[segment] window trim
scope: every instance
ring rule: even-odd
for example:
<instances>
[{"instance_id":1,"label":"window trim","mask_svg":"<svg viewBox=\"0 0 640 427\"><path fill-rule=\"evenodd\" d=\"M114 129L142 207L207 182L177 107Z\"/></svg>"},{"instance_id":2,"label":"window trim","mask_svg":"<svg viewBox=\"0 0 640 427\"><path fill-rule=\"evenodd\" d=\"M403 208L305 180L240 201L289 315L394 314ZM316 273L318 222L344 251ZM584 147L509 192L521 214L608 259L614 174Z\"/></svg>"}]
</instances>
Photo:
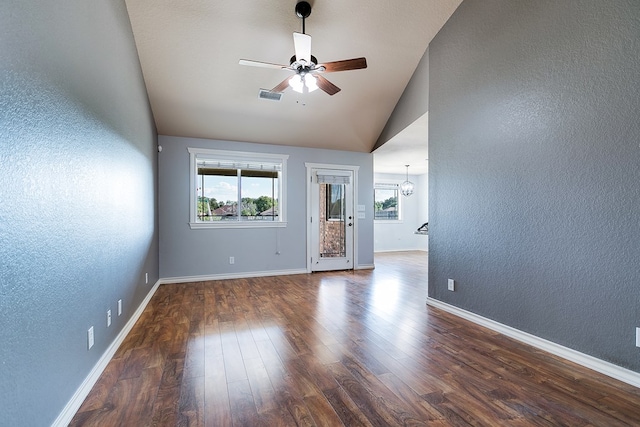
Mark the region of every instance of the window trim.
<instances>
[{"instance_id":1,"label":"window trim","mask_svg":"<svg viewBox=\"0 0 640 427\"><path fill-rule=\"evenodd\" d=\"M403 213L403 206L400 189L400 182L395 182L392 180L383 180L385 181L375 182L374 185L374 210L373 215L374 219L374 223L385 224L399 224L404 222ZM375 214L375 189L393 189L397 191L397 208L398 214L397 219L376 219Z\"/></svg>"},{"instance_id":2,"label":"window trim","mask_svg":"<svg viewBox=\"0 0 640 427\"><path fill-rule=\"evenodd\" d=\"M233 151L187 147L190 159L189 166L189 225L191 229L207 229L224 228L228 229L239 228L281 228L287 226L287 220L286 216L287 208L286 202L287 160L290 155L266 153ZM197 220L197 158L209 158L219 160L228 160L258 162L262 161L271 163L278 162L282 163L281 178L279 181L279 193L280 199L278 203L280 209L278 221L219 221L203 222Z\"/></svg>"}]
</instances>

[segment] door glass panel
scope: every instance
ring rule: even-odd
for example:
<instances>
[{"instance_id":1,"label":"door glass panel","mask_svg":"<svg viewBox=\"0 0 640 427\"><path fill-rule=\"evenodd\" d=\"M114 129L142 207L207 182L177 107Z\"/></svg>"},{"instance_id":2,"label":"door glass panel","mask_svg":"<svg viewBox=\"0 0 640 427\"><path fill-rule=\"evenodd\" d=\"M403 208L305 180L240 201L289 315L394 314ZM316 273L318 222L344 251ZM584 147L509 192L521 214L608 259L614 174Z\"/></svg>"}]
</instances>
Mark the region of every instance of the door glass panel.
<instances>
[{"instance_id":1,"label":"door glass panel","mask_svg":"<svg viewBox=\"0 0 640 427\"><path fill-rule=\"evenodd\" d=\"M345 194L346 186L343 184L331 184L321 183L319 188L320 216L320 226L319 253L321 258L325 258L346 257L346 232L345 209Z\"/></svg>"}]
</instances>

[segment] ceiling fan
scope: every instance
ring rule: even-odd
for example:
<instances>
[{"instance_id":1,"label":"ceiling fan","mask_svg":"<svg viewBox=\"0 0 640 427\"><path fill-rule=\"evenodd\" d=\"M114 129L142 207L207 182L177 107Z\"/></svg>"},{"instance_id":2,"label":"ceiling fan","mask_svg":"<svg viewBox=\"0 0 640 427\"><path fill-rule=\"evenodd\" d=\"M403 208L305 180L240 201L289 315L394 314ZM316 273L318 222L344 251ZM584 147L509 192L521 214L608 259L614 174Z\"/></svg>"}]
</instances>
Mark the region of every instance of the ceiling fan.
<instances>
[{"instance_id":1,"label":"ceiling fan","mask_svg":"<svg viewBox=\"0 0 640 427\"><path fill-rule=\"evenodd\" d=\"M323 63L319 64L317 60L311 53L311 36L305 33L305 19L311 14L311 5L306 1L299 1L295 7L296 15L302 19L302 33L294 32L293 35L295 54L291 57L289 66L243 59L239 60L240 65L277 69L286 69L294 72L294 76L288 77L270 91L273 92L282 92L290 86L295 91L301 93L311 92L319 88L328 94L333 95L340 91L341 89L319 74L324 73L362 69L367 67L366 58L363 57Z\"/></svg>"}]
</instances>

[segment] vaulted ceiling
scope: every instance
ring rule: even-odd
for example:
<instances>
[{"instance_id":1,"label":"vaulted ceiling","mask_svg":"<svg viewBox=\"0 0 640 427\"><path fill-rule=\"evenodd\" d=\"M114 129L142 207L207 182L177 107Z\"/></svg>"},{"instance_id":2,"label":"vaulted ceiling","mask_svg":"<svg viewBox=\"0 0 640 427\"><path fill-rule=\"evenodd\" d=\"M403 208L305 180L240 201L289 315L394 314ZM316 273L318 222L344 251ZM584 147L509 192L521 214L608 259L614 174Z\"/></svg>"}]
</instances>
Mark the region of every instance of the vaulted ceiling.
<instances>
[{"instance_id":1,"label":"vaulted ceiling","mask_svg":"<svg viewBox=\"0 0 640 427\"><path fill-rule=\"evenodd\" d=\"M365 69L323 74L342 90L331 97L320 90L301 95L288 88L280 101L259 99L259 89L271 89L293 72L238 65L240 58L287 65L294 52L292 32L301 32L302 21L294 12L296 0L126 0L144 77L159 134L368 152L372 149L429 43L462 0L409 0L401 1L379 0L311 0L312 12L306 20L306 33L312 36L312 53L320 63L365 56L369 66Z\"/></svg>"}]
</instances>

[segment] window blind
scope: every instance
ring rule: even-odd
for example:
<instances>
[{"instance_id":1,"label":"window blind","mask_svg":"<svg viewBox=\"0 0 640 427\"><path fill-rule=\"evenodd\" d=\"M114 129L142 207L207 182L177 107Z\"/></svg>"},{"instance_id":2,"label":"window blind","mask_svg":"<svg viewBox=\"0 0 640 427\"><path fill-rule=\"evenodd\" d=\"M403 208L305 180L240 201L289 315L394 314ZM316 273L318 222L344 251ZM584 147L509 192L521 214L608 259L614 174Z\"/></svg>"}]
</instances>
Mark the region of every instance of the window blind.
<instances>
[{"instance_id":1,"label":"window blind","mask_svg":"<svg viewBox=\"0 0 640 427\"><path fill-rule=\"evenodd\" d=\"M197 161L198 175L234 176L236 176L239 168L241 171L241 176L252 177L258 177L277 178L279 173L282 169L282 163L265 162L245 161L241 162L225 160L199 159Z\"/></svg>"},{"instance_id":2,"label":"window blind","mask_svg":"<svg viewBox=\"0 0 640 427\"><path fill-rule=\"evenodd\" d=\"M346 184L344 185L350 184L350 179L351 179L350 175L342 175L338 173L332 172L323 172L319 171L316 173L317 177L317 182L320 184Z\"/></svg>"}]
</instances>

